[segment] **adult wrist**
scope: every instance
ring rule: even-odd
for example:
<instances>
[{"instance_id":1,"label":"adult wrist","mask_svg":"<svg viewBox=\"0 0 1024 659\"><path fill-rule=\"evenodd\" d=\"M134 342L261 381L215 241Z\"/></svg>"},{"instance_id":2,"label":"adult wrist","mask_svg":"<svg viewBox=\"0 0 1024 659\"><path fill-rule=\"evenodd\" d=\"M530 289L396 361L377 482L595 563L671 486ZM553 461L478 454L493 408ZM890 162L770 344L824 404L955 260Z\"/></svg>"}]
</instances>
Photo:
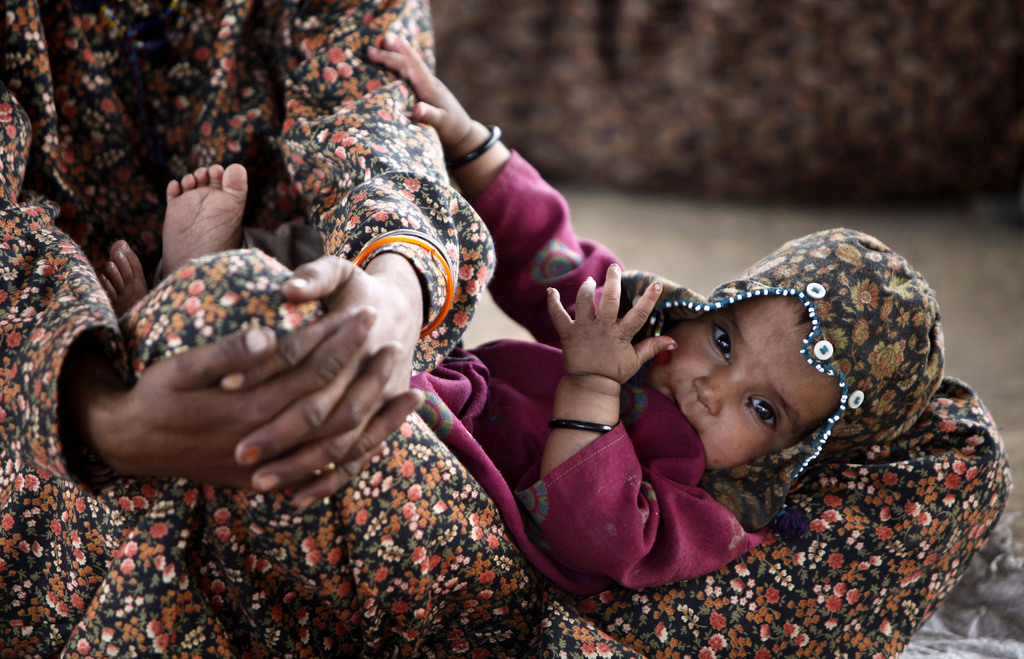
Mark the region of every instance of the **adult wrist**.
<instances>
[{"instance_id":1,"label":"adult wrist","mask_svg":"<svg viewBox=\"0 0 1024 659\"><path fill-rule=\"evenodd\" d=\"M92 454L114 471L121 471L125 465L119 465L115 433L120 426L116 419L126 394L130 389L123 381L111 361L107 358L95 337L88 333L79 338L70 348L62 366L59 387L59 404L60 434L65 456L72 462L79 462L84 454Z\"/></svg>"},{"instance_id":2,"label":"adult wrist","mask_svg":"<svg viewBox=\"0 0 1024 659\"><path fill-rule=\"evenodd\" d=\"M400 291L408 295L413 308L418 308L423 321L420 334L421 338L431 333L443 322L454 302L455 283L452 265L443 248L435 241L420 232L398 230L383 234L370 241L354 259L354 263L364 268L368 274L393 278L401 273ZM403 258L408 267L402 267L400 263L390 260L378 262L381 257L388 256ZM418 305L412 297L415 291L419 292Z\"/></svg>"},{"instance_id":3,"label":"adult wrist","mask_svg":"<svg viewBox=\"0 0 1024 659\"><path fill-rule=\"evenodd\" d=\"M417 327L421 326L425 314L426 306L420 276L410 261L399 252L385 252L376 256L366 264L365 271L370 275L384 282L396 295L400 296L396 308L411 310L414 313L402 315L413 319Z\"/></svg>"}]
</instances>

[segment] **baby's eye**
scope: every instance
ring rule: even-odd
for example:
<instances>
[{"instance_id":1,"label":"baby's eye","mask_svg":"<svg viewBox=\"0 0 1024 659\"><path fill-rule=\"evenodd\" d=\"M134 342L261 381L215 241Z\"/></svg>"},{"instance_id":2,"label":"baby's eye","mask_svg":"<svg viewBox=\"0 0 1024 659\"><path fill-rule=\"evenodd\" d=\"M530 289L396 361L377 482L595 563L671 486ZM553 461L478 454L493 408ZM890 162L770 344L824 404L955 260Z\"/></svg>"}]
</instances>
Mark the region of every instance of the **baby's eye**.
<instances>
[{"instance_id":1,"label":"baby's eye","mask_svg":"<svg viewBox=\"0 0 1024 659\"><path fill-rule=\"evenodd\" d=\"M726 360L730 360L732 347L731 338L728 333L716 324L714 327L714 343L719 351Z\"/></svg>"},{"instance_id":2,"label":"baby's eye","mask_svg":"<svg viewBox=\"0 0 1024 659\"><path fill-rule=\"evenodd\" d=\"M753 398L748 403L758 417L762 421L769 425L775 425L776 421L776 414L772 405L765 400Z\"/></svg>"}]
</instances>

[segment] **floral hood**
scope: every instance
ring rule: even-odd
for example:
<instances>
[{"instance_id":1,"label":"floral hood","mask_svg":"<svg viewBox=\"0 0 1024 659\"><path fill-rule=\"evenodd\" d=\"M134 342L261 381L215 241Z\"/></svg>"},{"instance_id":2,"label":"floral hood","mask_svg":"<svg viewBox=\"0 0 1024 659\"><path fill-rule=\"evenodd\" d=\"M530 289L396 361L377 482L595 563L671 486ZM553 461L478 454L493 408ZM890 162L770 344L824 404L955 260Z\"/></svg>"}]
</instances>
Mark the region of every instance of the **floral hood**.
<instances>
[{"instance_id":1,"label":"floral hood","mask_svg":"<svg viewBox=\"0 0 1024 659\"><path fill-rule=\"evenodd\" d=\"M927 282L904 259L872 236L843 228L815 233L789 242L748 269L739 279L720 285L708 298L647 273L629 273L627 293L637 294L656 278L664 283L663 293L649 324L636 338L657 334L677 323L758 295L795 296L805 305L813 326L803 343L801 354L813 367L836 378L842 391L839 406L816 430L795 446L732 469L707 472L700 485L734 512L747 530L763 528L785 509L785 500L794 480L816 459L869 459L873 447L890 442L908 430L919 418L940 383L943 371L943 345L937 300Z\"/></svg>"}]
</instances>

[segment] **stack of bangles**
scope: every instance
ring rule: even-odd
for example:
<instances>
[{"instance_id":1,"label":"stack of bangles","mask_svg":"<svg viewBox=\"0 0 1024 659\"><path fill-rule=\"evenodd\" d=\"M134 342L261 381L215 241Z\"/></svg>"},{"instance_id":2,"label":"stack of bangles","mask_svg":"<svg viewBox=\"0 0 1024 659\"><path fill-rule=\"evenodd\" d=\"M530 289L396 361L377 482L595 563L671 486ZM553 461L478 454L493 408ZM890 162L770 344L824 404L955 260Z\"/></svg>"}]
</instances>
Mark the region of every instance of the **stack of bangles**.
<instances>
[{"instance_id":1,"label":"stack of bangles","mask_svg":"<svg viewBox=\"0 0 1024 659\"><path fill-rule=\"evenodd\" d=\"M479 147L457 158L446 161L446 165L450 169L458 168L475 160L481 156L498 142L502 136L501 128L495 125L486 126L491 131L488 139Z\"/></svg>"},{"instance_id":2,"label":"stack of bangles","mask_svg":"<svg viewBox=\"0 0 1024 659\"><path fill-rule=\"evenodd\" d=\"M455 282L451 264L442 246L424 234L409 230L396 230L376 237L363 247L353 261L357 266L364 267L376 251L392 243L406 243L420 248L427 252L442 271L446 283L445 298L442 307L421 330L420 337L425 337L439 327L453 306ZM498 126L488 126L490 134L487 140L480 146L474 150L446 163L449 168L460 167L477 159L497 143L501 139L502 131Z\"/></svg>"},{"instance_id":3,"label":"stack of bangles","mask_svg":"<svg viewBox=\"0 0 1024 659\"><path fill-rule=\"evenodd\" d=\"M455 283L451 264L442 246L425 234L410 230L395 230L376 237L364 247L353 260L354 265L364 267L378 249L394 243L403 243L417 247L425 251L440 268L443 273L445 288L445 298L441 308L425 326L421 329L420 338L424 338L440 326L451 309L454 301Z\"/></svg>"}]
</instances>

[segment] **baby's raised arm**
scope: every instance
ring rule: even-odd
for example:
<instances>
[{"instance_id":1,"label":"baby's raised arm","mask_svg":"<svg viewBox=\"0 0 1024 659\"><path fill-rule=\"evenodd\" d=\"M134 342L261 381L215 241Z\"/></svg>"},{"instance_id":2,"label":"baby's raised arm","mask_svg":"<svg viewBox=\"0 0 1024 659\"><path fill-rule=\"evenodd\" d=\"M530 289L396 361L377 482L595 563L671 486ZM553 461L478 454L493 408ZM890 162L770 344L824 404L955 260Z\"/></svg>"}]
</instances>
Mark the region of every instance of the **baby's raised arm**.
<instances>
[{"instance_id":1,"label":"baby's raised arm","mask_svg":"<svg viewBox=\"0 0 1024 659\"><path fill-rule=\"evenodd\" d=\"M650 337L634 345L632 339L649 317L661 292L660 282L651 284L628 312L620 318L618 314L621 291L621 269L613 263L607 270L606 280L599 303L595 303L597 284L591 277L578 290L574 319L563 309L556 289L548 289L548 309L562 345L565 374L558 386L554 399L552 429L545 447L541 468L541 477L618 424L620 386L637 373L642 365L660 353L678 347L670 337Z\"/></svg>"},{"instance_id":2,"label":"baby's raised arm","mask_svg":"<svg viewBox=\"0 0 1024 659\"><path fill-rule=\"evenodd\" d=\"M498 176L511 155L508 148L500 142L500 131L472 119L458 100L440 79L434 75L415 49L403 38L387 34L382 42L382 48L368 47L368 59L392 70L408 82L419 100L412 110L412 118L433 127L437 132L446 156L451 173L464 196L471 201L485 191ZM464 162L466 156L487 146L480 155Z\"/></svg>"}]
</instances>

